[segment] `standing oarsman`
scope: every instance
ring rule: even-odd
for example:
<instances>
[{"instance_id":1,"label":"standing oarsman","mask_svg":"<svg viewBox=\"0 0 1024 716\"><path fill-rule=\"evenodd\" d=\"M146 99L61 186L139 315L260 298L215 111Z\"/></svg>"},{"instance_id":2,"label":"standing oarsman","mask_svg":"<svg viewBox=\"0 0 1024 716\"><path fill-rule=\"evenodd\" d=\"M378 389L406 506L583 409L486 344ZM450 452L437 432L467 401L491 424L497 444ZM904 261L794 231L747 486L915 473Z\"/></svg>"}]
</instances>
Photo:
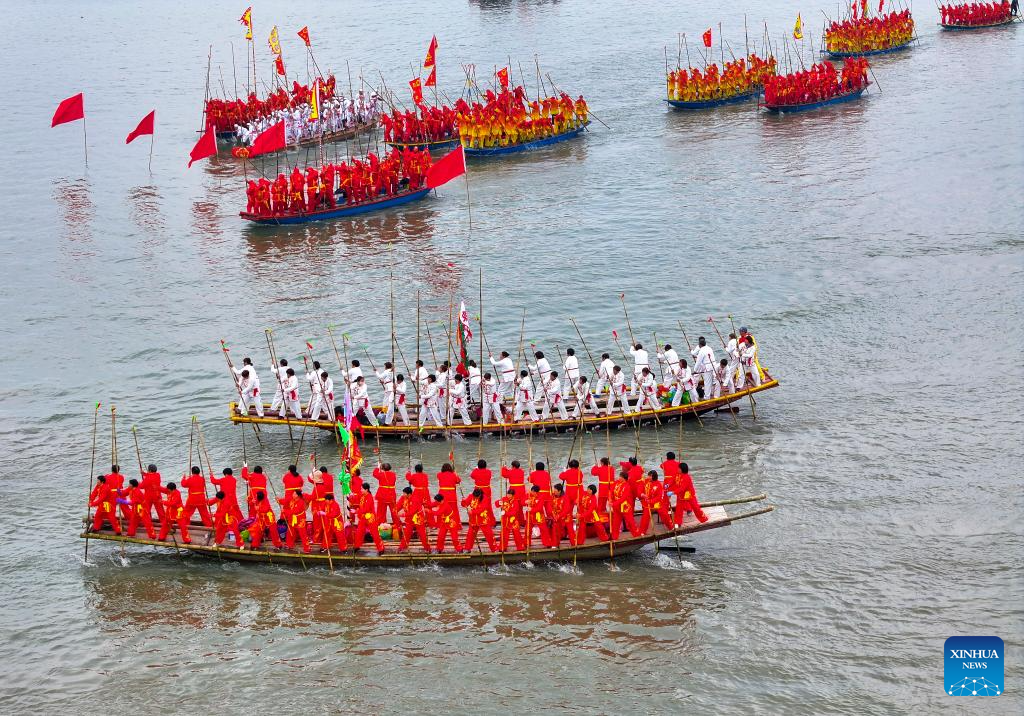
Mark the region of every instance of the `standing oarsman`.
<instances>
[{"instance_id":1,"label":"standing oarsman","mask_svg":"<svg viewBox=\"0 0 1024 716\"><path fill-rule=\"evenodd\" d=\"M657 382L648 366L642 369L640 380L640 388L641 396L637 408L638 411L643 409L645 405L649 406L651 410L658 410L660 406L657 394Z\"/></svg>"},{"instance_id":2,"label":"standing oarsman","mask_svg":"<svg viewBox=\"0 0 1024 716\"><path fill-rule=\"evenodd\" d=\"M676 351L669 344L665 344L662 352L657 353L658 359L663 361L667 364L668 368L665 374L666 380L666 384L670 384L672 377L676 375L679 369L680 360Z\"/></svg>"},{"instance_id":3,"label":"standing oarsman","mask_svg":"<svg viewBox=\"0 0 1024 716\"><path fill-rule=\"evenodd\" d=\"M625 383L625 376L620 367L616 365L612 370L610 392L607 400L606 411L606 415L611 415L615 408L616 402L621 402L624 415L632 412L628 398Z\"/></svg>"},{"instance_id":4,"label":"standing oarsman","mask_svg":"<svg viewBox=\"0 0 1024 716\"><path fill-rule=\"evenodd\" d=\"M502 399L507 398L512 391L516 376L513 362L507 351L502 351L499 360L495 360L493 355L489 356L490 361L495 370Z\"/></svg>"},{"instance_id":5,"label":"standing oarsman","mask_svg":"<svg viewBox=\"0 0 1024 716\"><path fill-rule=\"evenodd\" d=\"M729 333L729 340L726 345L725 349L728 359L728 369L735 386L737 374L740 368L740 348L737 337L735 333Z\"/></svg>"},{"instance_id":6,"label":"standing oarsman","mask_svg":"<svg viewBox=\"0 0 1024 716\"><path fill-rule=\"evenodd\" d=\"M523 415L524 411L529 413L531 420L535 422L539 419L534 405L533 392L533 383L527 370L522 368L519 378L515 382L515 397L513 417L514 422L519 422Z\"/></svg>"},{"instance_id":7,"label":"standing oarsman","mask_svg":"<svg viewBox=\"0 0 1024 716\"><path fill-rule=\"evenodd\" d=\"M394 373L394 368L391 361L384 362L384 371L375 371L384 391L384 400L385 414L384 421L386 425L390 425L393 419L394 413L395 394Z\"/></svg>"},{"instance_id":8,"label":"standing oarsman","mask_svg":"<svg viewBox=\"0 0 1024 716\"><path fill-rule=\"evenodd\" d=\"M370 425L377 426L378 422L375 414L370 402L366 385L365 378L360 375L355 381L352 392L354 417L358 418L359 413L362 412L366 417Z\"/></svg>"},{"instance_id":9,"label":"standing oarsman","mask_svg":"<svg viewBox=\"0 0 1024 716\"><path fill-rule=\"evenodd\" d=\"M578 380L573 385L573 389L576 400L576 404L572 416L576 418L580 417L583 410L590 412L595 415L599 415L599 409L593 394L590 392L588 380L585 376L579 376Z\"/></svg>"},{"instance_id":10,"label":"standing oarsman","mask_svg":"<svg viewBox=\"0 0 1024 716\"><path fill-rule=\"evenodd\" d=\"M543 386L546 382L552 370L549 362L542 351L535 351L536 365L527 364L532 374L536 375L537 382Z\"/></svg>"},{"instance_id":11,"label":"standing oarsman","mask_svg":"<svg viewBox=\"0 0 1024 716\"><path fill-rule=\"evenodd\" d=\"M421 391L418 421L420 428L424 427L428 418L432 418L438 427L444 427L438 407L439 392L437 386L437 378L433 375L427 375L425 390Z\"/></svg>"},{"instance_id":12,"label":"standing oarsman","mask_svg":"<svg viewBox=\"0 0 1024 716\"><path fill-rule=\"evenodd\" d=\"M723 357L715 371L715 384L713 397L717 398L723 395L729 395L735 392L734 378L734 374L731 369L729 361Z\"/></svg>"},{"instance_id":13,"label":"standing oarsman","mask_svg":"<svg viewBox=\"0 0 1024 716\"><path fill-rule=\"evenodd\" d=\"M600 396L606 386L610 386L615 365L608 353L603 353L601 357L602 359L598 371L598 381L595 389L595 393Z\"/></svg>"},{"instance_id":14,"label":"standing oarsman","mask_svg":"<svg viewBox=\"0 0 1024 716\"><path fill-rule=\"evenodd\" d=\"M672 406L675 407L681 404L683 394L687 392L691 404L698 402L698 395L696 391L696 382L686 360L682 359L679 368L675 375L676 389L672 402Z\"/></svg>"},{"instance_id":15,"label":"standing oarsman","mask_svg":"<svg viewBox=\"0 0 1024 716\"><path fill-rule=\"evenodd\" d=\"M548 380L545 385L545 389L546 399L542 408L541 419L549 419L552 407L557 410L561 419L566 420L569 416L566 408L561 389L561 384L557 371L550 371Z\"/></svg>"},{"instance_id":16,"label":"standing oarsman","mask_svg":"<svg viewBox=\"0 0 1024 716\"><path fill-rule=\"evenodd\" d=\"M320 375L322 383L323 404L326 411L331 422L335 422L335 396L333 382L326 371L321 371Z\"/></svg>"},{"instance_id":17,"label":"standing oarsman","mask_svg":"<svg viewBox=\"0 0 1024 716\"><path fill-rule=\"evenodd\" d=\"M272 413L283 407L284 400L283 385L285 381L288 368L288 363L286 359L280 359L278 367L272 367L271 370L275 377L276 389L270 409ZM282 412L281 417L284 417Z\"/></svg>"},{"instance_id":18,"label":"standing oarsman","mask_svg":"<svg viewBox=\"0 0 1024 716\"><path fill-rule=\"evenodd\" d=\"M418 359L415 362L416 368L414 372L413 379L416 383L422 400L422 393L426 390L427 379L429 374L422 360Z\"/></svg>"},{"instance_id":19,"label":"standing oarsman","mask_svg":"<svg viewBox=\"0 0 1024 716\"><path fill-rule=\"evenodd\" d=\"M285 418L287 414L287 410L290 409L297 419L302 419L302 413L298 389L298 380L293 369L287 368L285 374L285 380L284 384L285 396L283 401L280 406L279 417Z\"/></svg>"},{"instance_id":20,"label":"standing oarsman","mask_svg":"<svg viewBox=\"0 0 1024 716\"><path fill-rule=\"evenodd\" d=\"M492 416L498 424L503 423L503 415L501 405L502 396L496 380L495 380L489 372L484 374L482 382L483 397L481 418L484 425L489 423Z\"/></svg>"},{"instance_id":21,"label":"standing oarsman","mask_svg":"<svg viewBox=\"0 0 1024 716\"><path fill-rule=\"evenodd\" d=\"M745 373L749 373L754 386L757 387L761 385L760 367L757 358L757 348L752 337L748 335L742 349L740 358L742 371Z\"/></svg>"},{"instance_id":22,"label":"standing oarsman","mask_svg":"<svg viewBox=\"0 0 1024 716\"><path fill-rule=\"evenodd\" d=\"M563 373L570 385L575 385L580 377L579 362L572 347L566 349L566 356L563 363Z\"/></svg>"},{"instance_id":23,"label":"standing oarsman","mask_svg":"<svg viewBox=\"0 0 1024 716\"><path fill-rule=\"evenodd\" d=\"M480 384L481 386L481 371L474 360L469 360L467 369L468 371L469 395L470 399L479 402L481 401Z\"/></svg>"},{"instance_id":24,"label":"standing oarsman","mask_svg":"<svg viewBox=\"0 0 1024 716\"><path fill-rule=\"evenodd\" d=\"M323 401L322 388L322 382L319 375L320 371L320 365L318 361L314 361L312 370L306 372L305 377L310 389L310 400L308 406L309 418L313 420L317 419L321 411L320 407ZM313 414L315 409L316 415Z\"/></svg>"},{"instance_id":25,"label":"standing oarsman","mask_svg":"<svg viewBox=\"0 0 1024 716\"><path fill-rule=\"evenodd\" d=\"M450 425L454 420L454 415L457 410L462 418L463 425L470 425L470 420L467 408L468 402L466 387L462 374L455 373L454 380L450 388L448 415L448 420Z\"/></svg>"},{"instance_id":26,"label":"standing oarsman","mask_svg":"<svg viewBox=\"0 0 1024 716\"><path fill-rule=\"evenodd\" d=\"M402 374L397 374L395 383L396 395L394 403L389 408L390 412L387 416L387 424L392 424L394 417L394 411L397 411L402 420L403 426L409 426L410 423L407 408L407 382Z\"/></svg>"},{"instance_id":27,"label":"standing oarsman","mask_svg":"<svg viewBox=\"0 0 1024 716\"><path fill-rule=\"evenodd\" d=\"M212 527L213 522L207 506L206 482L199 466L193 466L189 475L183 476L180 481L181 486L189 491L185 503L185 512L184 517L186 521L191 521L193 514L198 511L202 524L207 527ZM245 467L243 468L243 477L246 473Z\"/></svg>"},{"instance_id":28,"label":"standing oarsman","mask_svg":"<svg viewBox=\"0 0 1024 716\"><path fill-rule=\"evenodd\" d=\"M634 364L629 391L629 395L631 398L635 396L642 380L642 373L644 368L649 368L649 356L647 351L643 348L641 343L637 342L634 346L631 346L629 351L634 360Z\"/></svg>"},{"instance_id":29,"label":"standing oarsman","mask_svg":"<svg viewBox=\"0 0 1024 716\"><path fill-rule=\"evenodd\" d=\"M704 337L700 336L698 339L698 347L690 350L695 362L693 372L697 379L702 381L702 389L704 399L708 399L713 395L714 381L715 359L714 353L710 346L708 346Z\"/></svg>"},{"instance_id":30,"label":"standing oarsman","mask_svg":"<svg viewBox=\"0 0 1024 716\"><path fill-rule=\"evenodd\" d=\"M260 390L259 378L249 369L245 369L240 371L239 387L240 401L238 408L239 414L248 415L251 404L255 406L257 416L264 417L264 410Z\"/></svg>"}]
</instances>

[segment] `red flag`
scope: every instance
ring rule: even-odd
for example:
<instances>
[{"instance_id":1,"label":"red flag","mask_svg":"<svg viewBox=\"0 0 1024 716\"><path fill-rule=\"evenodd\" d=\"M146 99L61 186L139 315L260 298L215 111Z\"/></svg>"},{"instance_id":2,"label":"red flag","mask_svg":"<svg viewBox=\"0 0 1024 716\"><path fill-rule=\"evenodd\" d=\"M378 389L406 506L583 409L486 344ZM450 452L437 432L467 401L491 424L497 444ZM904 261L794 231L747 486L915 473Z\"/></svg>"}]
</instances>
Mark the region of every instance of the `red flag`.
<instances>
[{"instance_id":1,"label":"red flag","mask_svg":"<svg viewBox=\"0 0 1024 716\"><path fill-rule=\"evenodd\" d=\"M879 0L878 11L879 14L881 14L883 10L884 2L884 0Z\"/></svg>"},{"instance_id":2,"label":"red flag","mask_svg":"<svg viewBox=\"0 0 1024 716\"><path fill-rule=\"evenodd\" d=\"M309 350L313 350L313 345L308 341L306 341L306 345Z\"/></svg>"},{"instance_id":3,"label":"red flag","mask_svg":"<svg viewBox=\"0 0 1024 716\"><path fill-rule=\"evenodd\" d=\"M84 97L82 92L77 94L62 101L55 112L52 119L51 127L84 118Z\"/></svg>"},{"instance_id":4,"label":"red flag","mask_svg":"<svg viewBox=\"0 0 1024 716\"><path fill-rule=\"evenodd\" d=\"M275 65L277 73L282 76L286 75L282 57L280 54L276 56Z\"/></svg>"},{"instance_id":5,"label":"red flag","mask_svg":"<svg viewBox=\"0 0 1024 716\"><path fill-rule=\"evenodd\" d=\"M436 36L433 36L428 48L426 56L423 65L424 68L434 67L435 63L435 56L438 45Z\"/></svg>"},{"instance_id":6,"label":"red flag","mask_svg":"<svg viewBox=\"0 0 1024 716\"><path fill-rule=\"evenodd\" d=\"M853 0L852 5L852 19L857 19L858 13L859 4L858 0Z\"/></svg>"},{"instance_id":7,"label":"red flag","mask_svg":"<svg viewBox=\"0 0 1024 716\"><path fill-rule=\"evenodd\" d=\"M506 66L497 72L497 78L501 85L503 90L507 90L509 86L509 71Z\"/></svg>"},{"instance_id":8,"label":"red flag","mask_svg":"<svg viewBox=\"0 0 1024 716\"><path fill-rule=\"evenodd\" d=\"M426 180L427 188L433 189L442 185L466 172L465 157L462 145L440 159L428 169Z\"/></svg>"},{"instance_id":9,"label":"red flag","mask_svg":"<svg viewBox=\"0 0 1024 716\"><path fill-rule=\"evenodd\" d=\"M709 29L703 33L702 37L705 48L710 48L712 45L712 31L709 27Z\"/></svg>"},{"instance_id":10,"label":"red flag","mask_svg":"<svg viewBox=\"0 0 1024 716\"><path fill-rule=\"evenodd\" d=\"M297 32L297 34L304 42L307 47L311 47L308 26L304 26L302 29Z\"/></svg>"},{"instance_id":11,"label":"red flag","mask_svg":"<svg viewBox=\"0 0 1024 716\"><path fill-rule=\"evenodd\" d=\"M417 77L410 81L409 84L411 90L413 101L417 105L423 102L423 98L421 80Z\"/></svg>"},{"instance_id":12,"label":"red flag","mask_svg":"<svg viewBox=\"0 0 1024 716\"><path fill-rule=\"evenodd\" d=\"M196 161L212 156L217 154L216 137L213 125L210 125L191 151L188 166L189 168Z\"/></svg>"},{"instance_id":13,"label":"red flag","mask_svg":"<svg viewBox=\"0 0 1024 716\"><path fill-rule=\"evenodd\" d=\"M861 16L866 17L868 9L868 4L867 0L861 0Z\"/></svg>"},{"instance_id":14,"label":"red flag","mask_svg":"<svg viewBox=\"0 0 1024 716\"><path fill-rule=\"evenodd\" d=\"M141 120L135 129L126 137L126 144L130 144L133 140L142 135L152 135L154 132L155 114L155 110L153 110Z\"/></svg>"},{"instance_id":15,"label":"red flag","mask_svg":"<svg viewBox=\"0 0 1024 716\"><path fill-rule=\"evenodd\" d=\"M284 120L281 120L264 131L257 136L249 148L249 156L256 156L262 154L281 150L286 148Z\"/></svg>"},{"instance_id":16,"label":"red flag","mask_svg":"<svg viewBox=\"0 0 1024 716\"><path fill-rule=\"evenodd\" d=\"M424 87L436 87L436 66L432 67L429 75L423 83Z\"/></svg>"}]
</instances>

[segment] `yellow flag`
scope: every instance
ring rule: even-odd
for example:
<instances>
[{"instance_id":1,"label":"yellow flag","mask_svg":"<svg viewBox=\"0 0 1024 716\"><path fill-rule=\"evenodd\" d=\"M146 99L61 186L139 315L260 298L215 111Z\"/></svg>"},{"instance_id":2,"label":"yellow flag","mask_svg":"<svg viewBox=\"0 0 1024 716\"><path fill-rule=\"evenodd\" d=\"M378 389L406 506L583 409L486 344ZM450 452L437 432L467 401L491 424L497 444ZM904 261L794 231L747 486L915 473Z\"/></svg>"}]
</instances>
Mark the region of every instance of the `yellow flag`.
<instances>
[{"instance_id":1,"label":"yellow flag","mask_svg":"<svg viewBox=\"0 0 1024 716\"><path fill-rule=\"evenodd\" d=\"M278 30L276 26L274 26L268 39L268 43L271 50L275 55L281 55L281 50L279 41Z\"/></svg>"},{"instance_id":2,"label":"yellow flag","mask_svg":"<svg viewBox=\"0 0 1024 716\"><path fill-rule=\"evenodd\" d=\"M793 35L794 39L799 40L803 38L802 31L802 20L799 12L794 26Z\"/></svg>"},{"instance_id":3,"label":"yellow flag","mask_svg":"<svg viewBox=\"0 0 1024 716\"><path fill-rule=\"evenodd\" d=\"M319 116L319 79L315 80L311 91L310 102L311 110L309 119L311 121L318 120Z\"/></svg>"}]
</instances>

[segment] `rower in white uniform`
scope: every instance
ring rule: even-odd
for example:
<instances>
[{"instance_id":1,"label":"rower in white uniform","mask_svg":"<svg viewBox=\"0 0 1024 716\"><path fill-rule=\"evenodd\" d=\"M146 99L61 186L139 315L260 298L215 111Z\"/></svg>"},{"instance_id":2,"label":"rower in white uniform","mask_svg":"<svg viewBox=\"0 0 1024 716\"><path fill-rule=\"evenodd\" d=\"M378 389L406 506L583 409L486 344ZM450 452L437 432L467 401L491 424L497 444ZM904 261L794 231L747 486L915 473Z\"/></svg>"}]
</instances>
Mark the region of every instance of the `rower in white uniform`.
<instances>
[{"instance_id":1,"label":"rower in white uniform","mask_svg":"<svg viewBox=\"0 0 1024 716\"><path fill-rule=\"evenodd\" d=\"M552 408L558 411L560 418L565 420L569 417L561 391L561 384L557 371L551 371L547 380L544 386L546 397L542 410L541 419L547 419L550 417Z\"/></svg>"},{"instance_id":2,"label":"rower in white uniform","mask_svg":"<svg viewBox=\"0 0 1024 716\"><path fill-rule=\"evenodd\" d=\"M482 420L484 425L489 424L492 416L497 423L503 423L503 418L501 405L502 397L498 381L488 372L483 375L481 386L483 392L482 415Z\"/></svg>"},{"instance_id":3,"label":"rower in white uniform","mask_svg":"<svg viewBox=\"0 0 1024 716\"><path fill-rule=\"evenodd\" d=\"M644 368L649 368L649 356L647 351L643 348L641 343L637 342L635 345L630 347L629 351L634 360L634 365L631 380L629 392L630 397L635 396L638 388L642 380L642 372Z\"/></svg>"},{"instance_id":4,"label":"rower in white uniform","mask_svg":"<svg viewBox=\"0 0 1024 716\"><path fill-rule=\"evenodd\" d=\"M706 344L706 340L702 335L698 339L698 347L690 351L695 361L693 371L696 379L702 381L704 399L712 397L714 386L715 357L712 348Z\"/></svg>"},{"instance_id":5,"label":"rower in white uniform","mask_svg":"<svg viewBox=\"0 0 1024 716\"><path fill-rule=\"evenodd\" d=\"M531 420L537 421L538 417L534 403L534 391L533 382L528 371L524 368L515 382L515 392L513 420L518 423L522 418L524 411L529 413Z\"/></svg>"},{"instance_id":6,"label":"rower in white uniform","mask_svg":"<svg viewBox=\"0 0 1024 716\"><path fill-rule=\"evenodd\" d=\"M502 351L497 361L492 354L489 357L490 362L494 369L502 399L508 396L512 393L515 382L515 368L512 360L509 356L508 352Z\"/></svg>"}]
</instances>

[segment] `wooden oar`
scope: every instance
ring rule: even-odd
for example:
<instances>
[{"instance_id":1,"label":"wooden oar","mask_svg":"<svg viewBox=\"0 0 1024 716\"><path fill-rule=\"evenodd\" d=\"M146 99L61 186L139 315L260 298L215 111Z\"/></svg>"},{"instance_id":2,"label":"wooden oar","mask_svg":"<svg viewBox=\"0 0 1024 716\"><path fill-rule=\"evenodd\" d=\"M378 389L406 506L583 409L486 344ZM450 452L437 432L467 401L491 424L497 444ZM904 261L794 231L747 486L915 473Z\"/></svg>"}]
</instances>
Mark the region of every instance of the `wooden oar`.
<instances>
[{"instance_id":1,"label":"wooden oar","mask_svg":"<svg viewBox=\"0 0 1024 716\"><path fill-rule=\"evenodd\" d=\"M87 495L87 505L85 519L85 550L84 561L88 563L88 550L89 540L88 535L90 527L89 523L90 509L95 472L96 444L98 420L98 413L101 403L97 402L94 409L94 420L92 434L91 463L90 468L89 487ZM115 515L114 519L116 519L117 504L115 500L114 509Z\"/></svg>"},{"instance_id":2,"label":"wooden oar","mask_svg":"<svg viewBox=\"0 0 1024 716\"><path fill-rule=\"evenodd\" d=\"M276 357L271 337L272 329L268 328L264 331L272 363L272 369L277 379L281 393L281 397L283 404L285 419L288 428L290 441L294 444L294 438L291 423L289 416L289 407L285 390L283 378L281 376L281 367Z\"/></svg>"}]
</instances>

